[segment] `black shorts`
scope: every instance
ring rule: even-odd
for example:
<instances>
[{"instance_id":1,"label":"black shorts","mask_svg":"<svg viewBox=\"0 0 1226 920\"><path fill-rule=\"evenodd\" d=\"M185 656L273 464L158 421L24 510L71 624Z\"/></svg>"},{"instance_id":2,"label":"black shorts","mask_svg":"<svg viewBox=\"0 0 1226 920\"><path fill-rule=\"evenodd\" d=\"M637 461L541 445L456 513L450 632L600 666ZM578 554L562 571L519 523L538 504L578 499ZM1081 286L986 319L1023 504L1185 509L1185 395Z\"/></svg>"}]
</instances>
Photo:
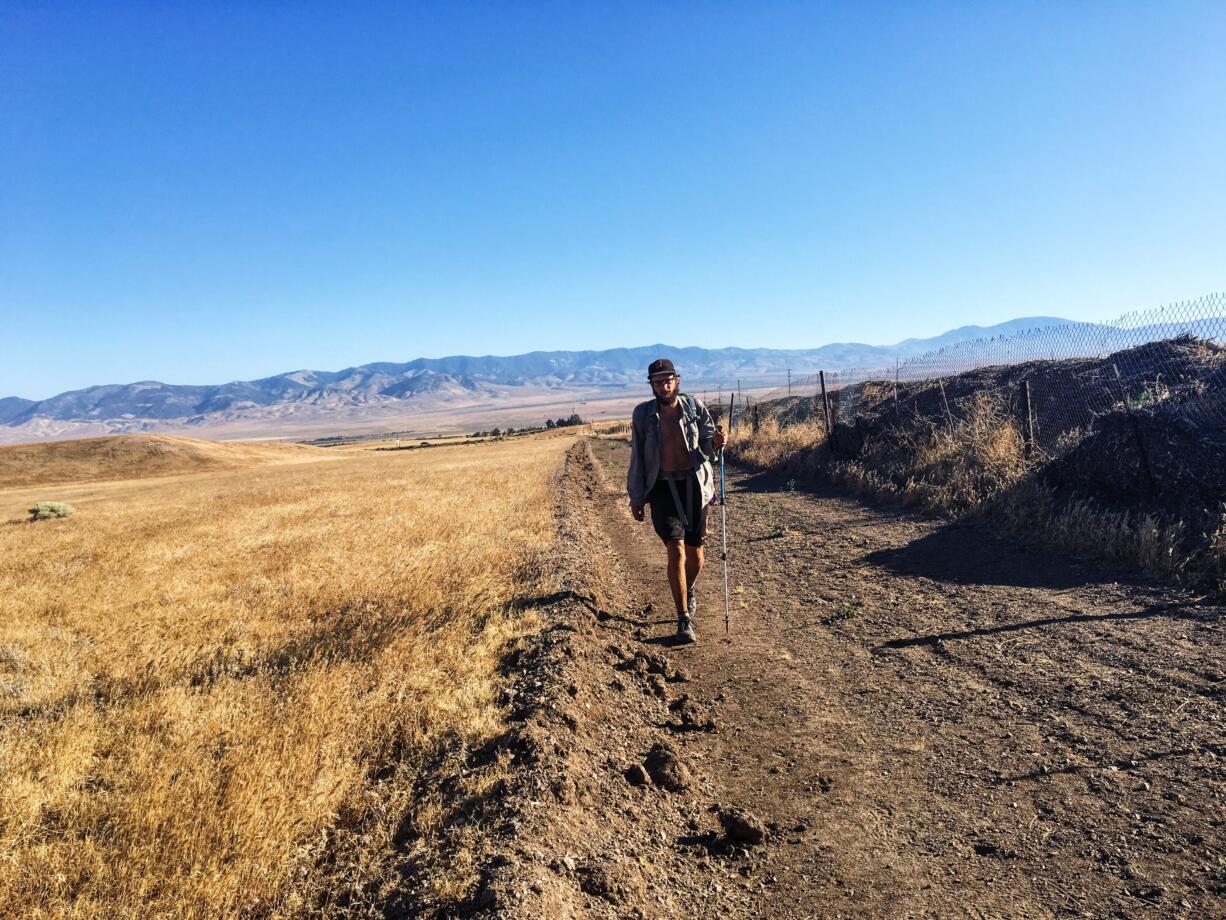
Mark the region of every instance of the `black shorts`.
<instances>
[{"instance_id":1,"label":"black shorts","mask_svg":"<svg viewBox=\"0 0 1226 920\"><path fill-rule=\"evenodd\" d=\"M684 480L673 480L678 494L675 500L668 481L661 475L646 498L650 507L653 527L663 541L683 540L687 546L702 547L705 538L708 507L702 500L700 487L696 473L691 472ZM688 523L687 527L677 506L677 499Z\"/></svg>"}]
</instances>

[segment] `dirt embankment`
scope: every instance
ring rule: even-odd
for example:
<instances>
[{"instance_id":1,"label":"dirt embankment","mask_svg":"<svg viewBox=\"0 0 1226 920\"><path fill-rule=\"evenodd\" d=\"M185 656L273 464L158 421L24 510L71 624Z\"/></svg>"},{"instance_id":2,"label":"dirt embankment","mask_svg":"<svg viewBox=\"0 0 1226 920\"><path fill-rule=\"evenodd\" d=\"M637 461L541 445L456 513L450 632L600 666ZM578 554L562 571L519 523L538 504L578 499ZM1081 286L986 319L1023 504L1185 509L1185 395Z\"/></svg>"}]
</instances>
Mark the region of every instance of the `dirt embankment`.
<instances>
[{"instance_id":1,"label":"dirt embankment","mask_svg":"<svg viewBox=\"0 0 1226 920\"><path fill-rule=\"evenodd\" d=\"M438 859L470 858L483 868L481 886L461 903L399 903L394 915L534 917L946 918L971 917L1211 918L1226 904L1226 786L1222 612L1166 590L1127 582L1125 572L1042 553L1000 538L981 524L957 524L871 507L831 492L810 492L781 477L728 470L731 632L725 637L717 553L699 585L698 645L676 648L661 549L649 527L631 522L620 483L628 455L623 442L601 441L572 450L560 485L561 579L557 592L535 600L545 628L510 651L506 661L511 729L483 751L465 753L468 770L499 759L513 767L487 799L457 802Z\"/></svg>"},{"instance_id":2,"label":"dirt embankment","mask_svg":"<svg viewBox=\"0 0 1226 920\"><path fill-rule=\"evenodd\" d=\"M823 431L809 450L789 455L781 466L953 517L972 511L994 514L997 521L1075 552L1119 558L1207 590L1223 590L1226 577L1226 347L1188 337L1140 346L1102 359L1043 361L982 369L947 378L916 383L868 382L833 395L834 436L827 441ZM758 405L758 418L783 427L808 424L817 432L820 413L814 398L794 398ZM1032 425L1025 422L1023 384L1028 385ZM749 458L753 452L734 444L733 455Z\"/></svg>"},{"instance_id":3,"label":"dirt embankment","mask_svg":"<svg viewBox=\"0 0 1226 920\"><path fill-rule=\"evenodd\" d=\"M1029 383L1036 442L1045 453L1055 453L1070 433L1088 434L1097 418L1114 409L1146 410L1181 425L1177 418L1189 419L1201 433L1220 441L1226 433L1226 346L1188 336L1141 345L1100 359L1043 360L981 368L953 376L914 382L871 381L831 393L832 407L844 441L841 449L855 451L861 435L870 435L884 426L904 430L931 423L957 422L973 410L975 398L984 393L1020 416L1022 383ZM813 398L797 396L759 404L760 417L774 417L785 423L822 417L821 405Z\"/></svg>"}]
</instances>

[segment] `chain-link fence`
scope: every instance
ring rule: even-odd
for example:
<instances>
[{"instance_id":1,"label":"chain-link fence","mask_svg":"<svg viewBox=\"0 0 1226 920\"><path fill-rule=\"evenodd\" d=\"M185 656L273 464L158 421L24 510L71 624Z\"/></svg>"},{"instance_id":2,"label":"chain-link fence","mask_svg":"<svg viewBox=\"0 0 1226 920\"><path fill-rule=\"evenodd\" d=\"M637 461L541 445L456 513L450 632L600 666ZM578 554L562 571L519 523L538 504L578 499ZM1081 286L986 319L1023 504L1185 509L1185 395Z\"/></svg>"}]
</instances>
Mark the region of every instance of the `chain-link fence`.
<instances>
[{"instance_id":1,"label":"chain-link fence","mask_svg":"<svg viewBox=\"0 0 1226 920\"><path fill-rule=\"evenodd\" d=\"M990 390L1027 415L1035 444L1051 453L1078 431L1084 431L1095 417L1117 408L1159 407L1174 419L1212 434L1226 434L1226 294L1212 294L1199 299L1128 314L1108 323L1075 322L1034 329L1012 335L965 341L900 361L891 367L846 368L791 380L788 387L750 397L749 412L753 404L784 399L790 418L823 417L822 384L835 422L852 426L860 416L955 416L968 397Z\"/></svg>"}]
</instances>

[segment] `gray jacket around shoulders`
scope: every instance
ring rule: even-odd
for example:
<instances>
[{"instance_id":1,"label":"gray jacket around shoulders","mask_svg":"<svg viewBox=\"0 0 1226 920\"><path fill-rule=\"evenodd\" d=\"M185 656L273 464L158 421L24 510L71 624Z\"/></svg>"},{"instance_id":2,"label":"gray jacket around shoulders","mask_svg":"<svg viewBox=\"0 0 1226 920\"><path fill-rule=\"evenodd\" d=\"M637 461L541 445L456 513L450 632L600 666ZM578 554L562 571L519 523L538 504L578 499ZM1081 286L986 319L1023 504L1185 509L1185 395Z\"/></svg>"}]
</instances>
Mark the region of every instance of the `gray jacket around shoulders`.
<instances>
[{"instance_id":1,"label":"gray jacket around shoulders","mask_svg":"<svg viewBox=\"0 0 1226 920\"><path fill-rule=\"evenodd\" d=\"M658 478L660 470L660 422L656 399L652 398L635 407L632 419L631 455L626 487L632 507L642 507ZM687 394L679 394L682 409L681 420L684 437L699 484L703 503L709 503L714 494L714 479L712 464L715 455L712 441L715 430L715 424L706 406L698 399Z\"/></svg>"}]
</instances>

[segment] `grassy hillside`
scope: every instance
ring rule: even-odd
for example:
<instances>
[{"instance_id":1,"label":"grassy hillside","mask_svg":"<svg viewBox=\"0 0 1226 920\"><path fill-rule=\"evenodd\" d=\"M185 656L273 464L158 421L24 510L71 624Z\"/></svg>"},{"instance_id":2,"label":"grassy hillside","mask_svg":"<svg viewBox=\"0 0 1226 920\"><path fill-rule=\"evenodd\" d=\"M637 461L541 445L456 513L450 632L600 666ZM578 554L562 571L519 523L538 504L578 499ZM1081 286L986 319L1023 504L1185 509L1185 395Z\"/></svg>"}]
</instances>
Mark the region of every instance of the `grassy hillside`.
<instances>
[{"instance_id":1,"label":"grassy hillside","mask_svg":"<svg viewBox=\"0 0 1226 920\"><path fill-rule=\"evenodd\" d=\"M264 463L297 462L329 458L329 454L319 449L293 444L220 442L168 436L135 435L79 439L29 444L0 446L0 489L70 482L92 482L153 477L246 467Z\"/></svg>"}]
</instances>

